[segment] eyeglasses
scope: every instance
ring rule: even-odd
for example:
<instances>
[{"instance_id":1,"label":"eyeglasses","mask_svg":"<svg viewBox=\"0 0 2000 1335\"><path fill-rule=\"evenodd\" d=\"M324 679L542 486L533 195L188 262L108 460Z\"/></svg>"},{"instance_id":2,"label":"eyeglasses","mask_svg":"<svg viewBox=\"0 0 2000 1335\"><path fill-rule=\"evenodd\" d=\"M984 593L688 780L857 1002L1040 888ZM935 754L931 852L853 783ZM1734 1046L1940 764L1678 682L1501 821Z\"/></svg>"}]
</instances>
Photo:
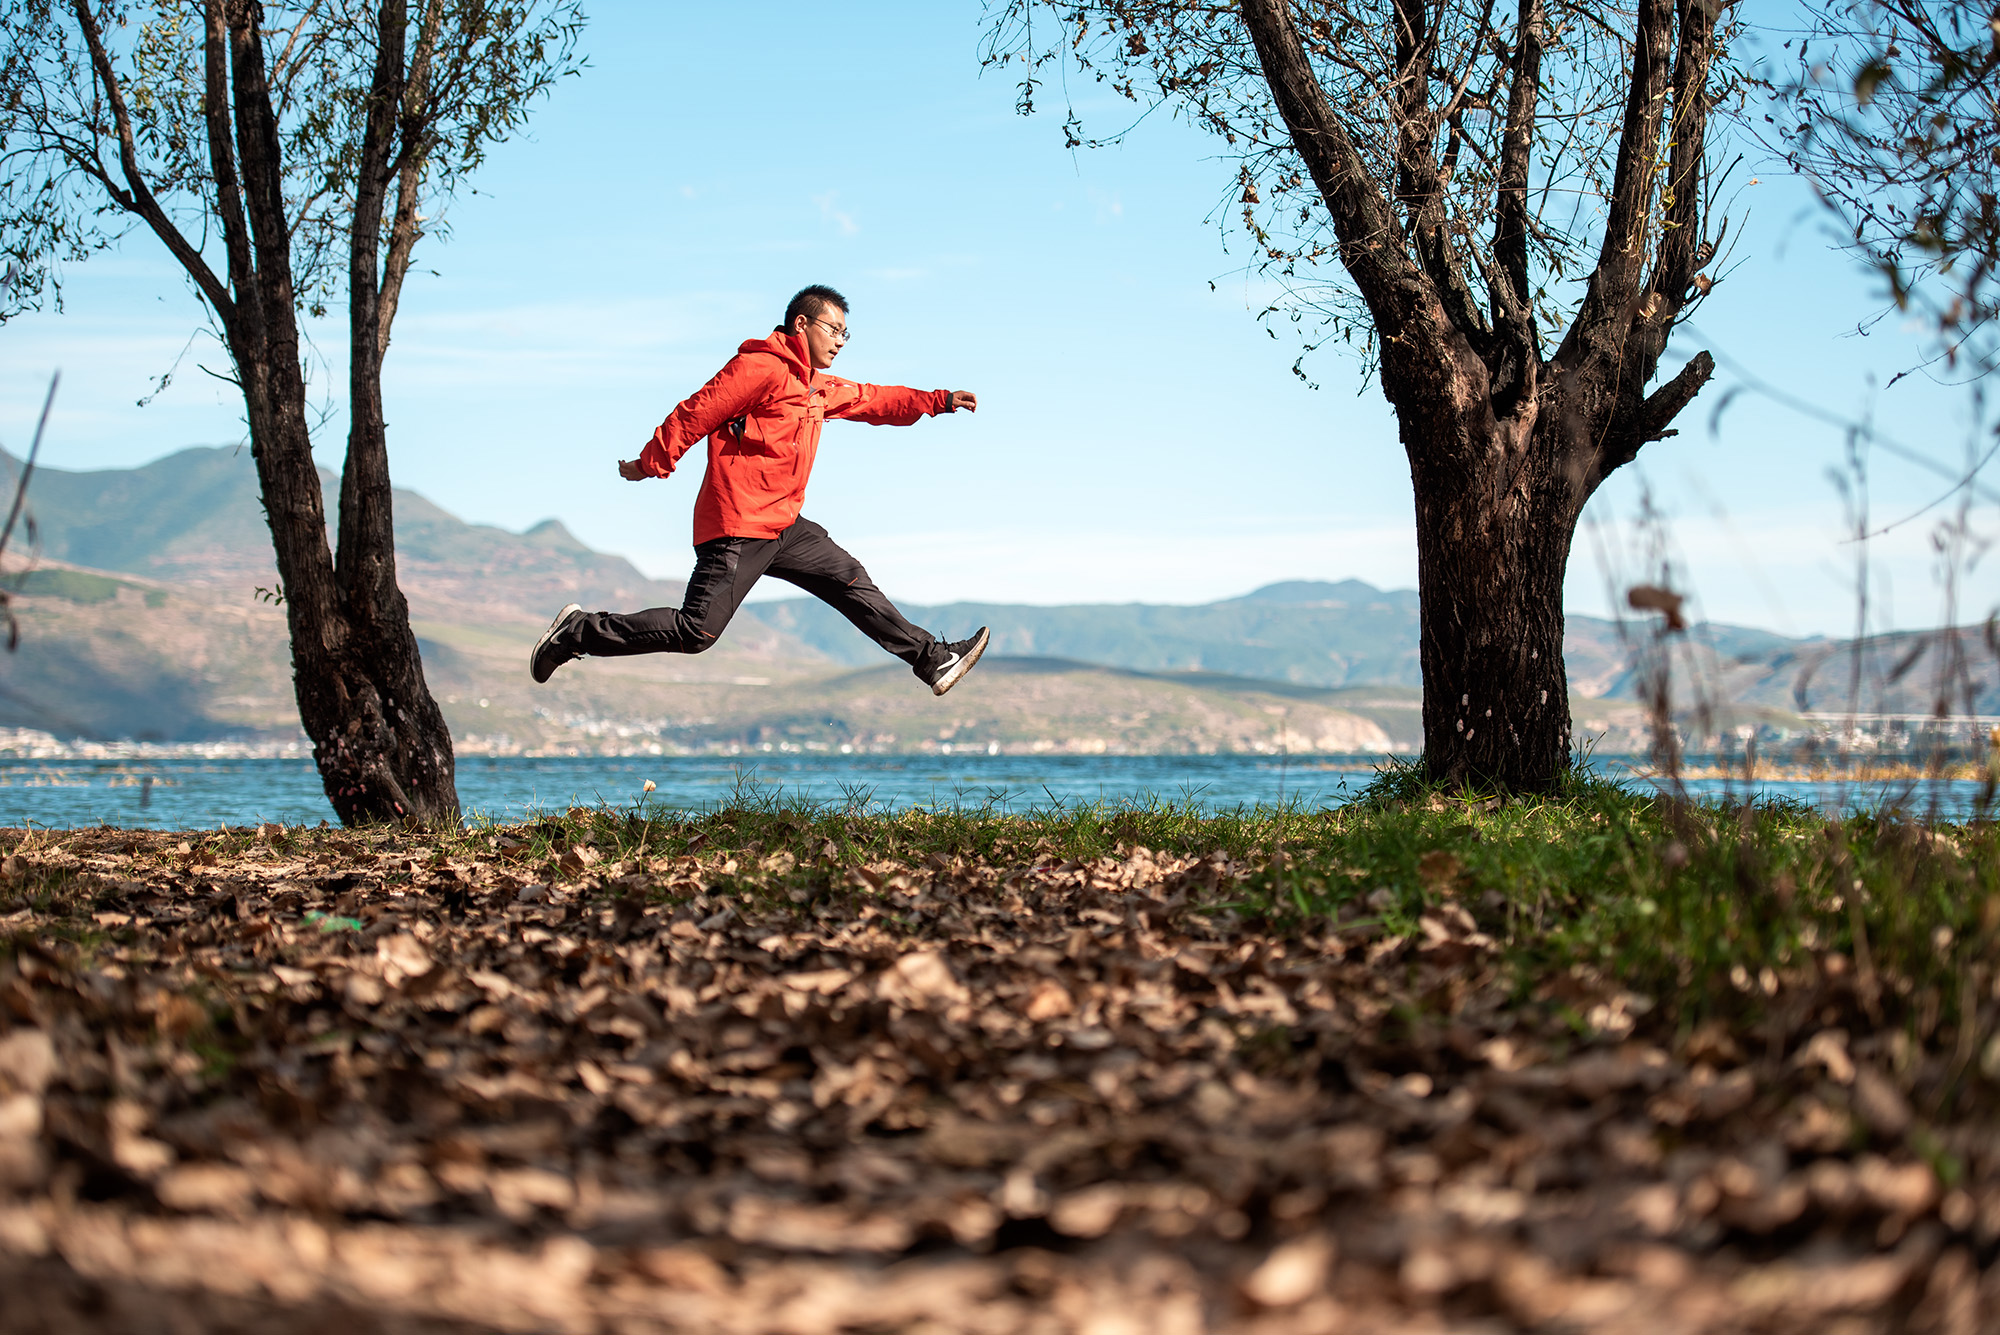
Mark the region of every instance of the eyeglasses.
<instances>
[{"instance_id":1,"label":"eyeglasses","mask_svg":"<svg viewBox=\"0 0 2000 1335\"><path fill-rule=\"evenodd\" d=\"M844 326L837 327L817 317L809 317L812 323L820 325L836 342L844 345L851 337L849 330Z\"/></svg>"}]
</instances>

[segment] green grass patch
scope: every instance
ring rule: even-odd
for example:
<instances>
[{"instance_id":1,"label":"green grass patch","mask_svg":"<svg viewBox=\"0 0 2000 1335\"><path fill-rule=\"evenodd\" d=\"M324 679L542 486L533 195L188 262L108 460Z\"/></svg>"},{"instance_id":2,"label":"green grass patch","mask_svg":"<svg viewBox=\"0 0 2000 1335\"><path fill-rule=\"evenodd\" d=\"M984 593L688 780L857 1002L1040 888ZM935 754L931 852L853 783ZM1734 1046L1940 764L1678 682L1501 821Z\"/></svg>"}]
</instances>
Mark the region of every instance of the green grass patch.
<instances>
[{"instance_id":1,"label":"green grass patch","mask_svg":"<svg viewBox=\"0 0 2000 1335\"><path fill-rule=\"evenodd\" d=\"M7 578L6 585L9 592L30 597L53 597L87 605L103 603L115 599L118 589L125 586L125 581L86 572L62 569L33 569Z\"/></svg>"},{"instance_id":2,"label":"green grass patch","mask_svg":"<svg viewBox=\"0 0 2000 1335\"><path fill-rule=\"evenodd\" d=\"M530 628L494 628L433 621L412 621L412 629L419 637L450 648L469 650L510 650L533 644L538 632Z\"/></svg>"},{"instance_id":3,"label":"green grass patch","mask_svg":"<svg viewBox=\"0 0 2000 1335\"><path fill-rule=\"evenodd\" d=\"M446 860L523 877L595 884L606 897L678 895L693 876L708 895L901 908L877 883L897 871L971 895L1013 876L1057 876L1146 849L1178 870L1148 882L1147 892L1173 896L1175 913L1226 915L1261 929L1369 946L1383 938L1476 932L1516 996L1559 1007L1570 993L1598 998L1623 989L1685 1030L1714 1017L1737 1033L1832 996L1843 1010L1816 1022L1901 1027L1920 1045L1955 1033L1963 1060L2000 1061L1982 1047L2000 980L2000 834L1993 823L1929 824L1889 812L1832 819L1799 803L1697 806L1580 776L1549 798L1446 794L1409 766L1386 768L1356 801L1342 808L1261 807L1214 815L1187 803L1051 805L1023 815L975 805L880 811L859 791L840 801L805 801L774 788L747 786L724 806L693 814L646 806L572 808L517 825L475 824L461 831L233 829L189 836L187 852L164 855L193 876L218 876L261 843L282 857L311 859L329 877L350 861L397 885ZM77 874L31 850L0 885L0 911L34 910L41 928L89 953L102 935ZM350 932L349 915L329 900L311 924Z\"/></svg>"},{"instance_id":4,"label":"green grass patch","mask_svg":"<svg viewBox=\"0 0 2000 1335\"><path fill-rule=\"evenodd\" d=\"M1553 797L1446 796L1410 766L1386 769L1355 804L1335 810L1257 808L1219 816L1167 801L1148 806L1055 806L1027 815L945 807L869 815L859 803L806 803L756 789L709 813L669 818L641 809L582 809L468 837L515 841L515 855L531 862L587 844L609 859L688 853L745 853L743 892L821 892L840 866L887 860L917 866L957 858L1012 870L1126 855L1133 849L1225 860L1233 870L1195 910L1252 916L1305 935L1334 930L1421 934L1424 916L1450 904L1467 911L1513 971L1522 994L1548 995L1580 972L1624 986L1687 1025L1712 1017L1751 1023L1782 997L1810 994L1843 977L1870 1018L1905 1024L1921 1042L1989 999L2000 949L2000 838L1992 824L1933 825L1886 814L1830 819L1801 803L1769 802L1723 807L1681 803L1580 776ZM777 852L791 852L798 870L774 880L757 868Z\"/></svg>"}]
</instances>

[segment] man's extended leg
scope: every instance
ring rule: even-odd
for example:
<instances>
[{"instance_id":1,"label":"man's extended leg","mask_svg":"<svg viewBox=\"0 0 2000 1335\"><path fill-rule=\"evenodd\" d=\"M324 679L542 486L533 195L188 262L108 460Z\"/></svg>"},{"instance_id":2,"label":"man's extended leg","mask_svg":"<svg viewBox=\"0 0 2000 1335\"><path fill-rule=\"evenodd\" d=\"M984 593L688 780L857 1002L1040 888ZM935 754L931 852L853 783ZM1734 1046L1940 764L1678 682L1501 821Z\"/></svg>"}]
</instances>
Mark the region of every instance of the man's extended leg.
<instances>
[{"instance_id":1,"label":"man's extended leg","mask_svg":"<svg viewBox=\"0 0 2000 1335\"><path fill-rule=\"evenodd\" d=\"M764 572L791 583L827 603L887 651L911 665L914 674L941 695L975 663L987 643L984 629L967 641L947 643L909 622L875 585L860 562L835 543L822 527L801 517L779 537L777 550Z\"/></svg>"},{"instance_id":2,"label":"man's extended leg","mask_svg":"<svg viewBox=\"0 0 2000 1335\"><path fill-rule=\"evenodd\" d=\"M581 656L622 656L655 652L700 653L714 644L750 590L776 556L781 540L725 537L699 545L681 608L653 608L633 613L585 612L566 608L535 648L531 660L531 676L541 683L561 664Z\"/></svg>"}]
</instances>

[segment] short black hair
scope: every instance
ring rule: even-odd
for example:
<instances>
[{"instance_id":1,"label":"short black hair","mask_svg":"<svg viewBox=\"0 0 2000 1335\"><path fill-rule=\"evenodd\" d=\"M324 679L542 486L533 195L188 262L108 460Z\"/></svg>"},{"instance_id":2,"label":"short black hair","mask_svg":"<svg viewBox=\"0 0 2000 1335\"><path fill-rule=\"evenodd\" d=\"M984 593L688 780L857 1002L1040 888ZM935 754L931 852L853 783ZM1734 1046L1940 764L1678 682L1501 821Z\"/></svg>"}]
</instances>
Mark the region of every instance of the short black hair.
<instances>
[{"instance_id":1,"label":"short black hair","mask_svg":"<svg viewBox=\"0 0 2000 1335\"><path fill-rule=\"evenodd\" d=\"M802 289L790 300L780 330L790 331L801 314L811 319L819 318L829 305L839 308L845 314L849 312L849 305L845 297L829 286L816 284Z\"/></svg>"}]
</instances>

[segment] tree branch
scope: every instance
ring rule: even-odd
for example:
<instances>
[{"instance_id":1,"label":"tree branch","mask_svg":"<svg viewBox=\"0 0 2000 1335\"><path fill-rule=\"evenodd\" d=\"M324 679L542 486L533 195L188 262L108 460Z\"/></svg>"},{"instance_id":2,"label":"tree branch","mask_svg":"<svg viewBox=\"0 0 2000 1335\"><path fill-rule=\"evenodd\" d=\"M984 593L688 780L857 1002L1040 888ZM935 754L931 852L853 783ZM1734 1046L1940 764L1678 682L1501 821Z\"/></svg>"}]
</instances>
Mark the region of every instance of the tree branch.
<instances>
[{"instance_id":1,"label":"tree branch","mask_svg":"<svg viewBox=\"0 0 2000 1335\"><path fill-rule=\"evenodd\" d=\"M1393 100L1396 134L1397 199L1405 207L1407 225L1421 229L1426 211L1439 195L1438 169L1432 155L1434 125L1427 111L1430 62L1433 48L1426 25L1425 0L1393 0L1393 26L1397 91Z\"/></svg>"},{"instance_id":2,"label":"tree branch","mask_svg":"<svg viewBox=\"0 0 2000 1335\"><path fill-rule=\"evenodd\" d=\"M1528 192L1538 102L1545 16L1541 0L1520 0L1510 91L1496 185L1497 191L1493 249L1504 283L1493 288L1496 325L1525 325L1530 339L1533 335L1527 244L1529 223Z\"/></svg>"},{"instance_id":3,"label":"tree branch","mask_svg":"<svg viewBox=\"0 0 2000 1335\"><path fill-rule=\"evenodd\" d=\"M1336 119L1313 73L1284 0L1242 0L1241 10L1264 75L1293 141L1330 213L1342 260L1379 329L1396 330L1424 318L1423 309L1430 294L1427 278L1409 261L1404 233L1387 198L1368 173L1350 136Z\"/></svg>"},{"instance_id":4,"label":"tree branch","mask_svg":"<svg viewBox=\"0 0 2000 1335\"><path fill-rule=\"evenodd\" d=\"M371 623L385 611L396 596L391 503L381 391L381 289L378 284L383 212L398 121L407 94L408 0L380 0L375 23L375 63L365 103L349 238L349 437L342 474L336 560L337 578L351 613Z\"/></svg>"},{"instance_id":5,"label":"tree branch","mask_svg":"<svg viewBox=\"0 0 2000 1335\"><path fill-rule=\"evenodd\" d=\"M371 84L367 94L350 230L349 275L351 373L378 378L381 364L379 263L383 204L391 177L390 160L397 119L406 94L405 65L407 18L406 0L382 0L376 24L377 53Z\"/></svg>"},{"instance_id":6,"label":"tree branch","mask_svg":"<svg viewBox=\"0 0 2000 1335\"><path fill-rule=\"evenodd\" d=\"M1485 344L1491 332L1466 279L1451 237L1443 174L1434 152L1439 117L1429 106L1428 89L1436 43L1424 10L1425 0L1395 0L1394 13L1398 91L1393 107L1397 125L1397 192L1416 245L1417 257L1455 326L1477 344Z\"/></svg>"},{"instance_id":7,"label":"tree branch","mask_svg":"<svg viewBox=\"0 0 2000 1335\"><path fill-rule=\"evenodd\" d=\"M1483 266L1495 334L1486 353L1497 414L1509 415L1524 397L1532 397L1540 380L1541 348L1528 270L1528 239L1533 222L1527 200L1539 102L1545 16L1541 0L1519 0L1514 48L1508 64L1512 77L1503 124L1500 160L1495 169L1496 202L1491 265Z\"/></svg>"},{"instance_id":8,"label":"tree branch","mask_svg":"<svg viewBox=\"0 0 2000 1335\"><path fill-rule=\"evenodd\" d=\"M290 310L295 298L290 258L290 234L284 196L283 146L271 100L259 28L261 5L254 0L221 0L227 17L236 153L241 168L244 199L258 280L256 297L265 325L274 310Z\"/></svg>"},{"instance_id":9,"label":"tree branch","mask_svg":"<svg viewBox=\"0 0 2000 1335\"><path fill-rule=\"evenodd\" d=\"M1696 272L1706 258L1701 246L1705 123L1707 111L1706 85L1712 54L1714 23L1707 0L1679 0L1679 42L1671 78L1673 96L1667 179L1661 188L1662 223L1653 274L1629 320L1618 361L1606 371L1614 407L1602 437L1600 470L1606 474L1629 460L1644 443L1661 438L1672 419L1708 378L1713 366L1706 353L1688 363L1679 376L1650 397L1641 397L1664 351L1674 323L1689 300Z\"/></svg>"},{"instance_id":10,"label":"tree branch","mask_svg":"<svg viewBox=\"0 0 2000 1335\"><path fill-rule=\"evenodd\" d=\"M404 89L401 126L403 143L398 165L397 201L390 231L390 240L381 283L378 317L378 358L386 356L401 290L415 245L423 234L417 214L433 123L430 90L434 54L442 24L444 0L428 0Z\"/></svg>"},{"instance_id":11,"label":"tree branch","mask_svg":"<svg viewBox=\"0 0 2000 1335\"><path fill-rule=\"evenodd\" d=\"M1670 320L1687 301L1689 289L1702 263L1703 220L1701 215L1706 121L1708 107L1706 87L1712 60L1715 19L1708 0L1681 0L1680 39L1672 76L1672 127L1670 139L1668 175L1664 188L1665 224L1651 289L1662 294L1669 308L1662 317Z\"/></svg>"},{"instance_id":12,"label":"tree branch","mask_svg":"<svg viewBox=\"0 0 2000 1335\"><path fill-rule=\"evenodd\" d=\"M1648 443L1664 438L1672 422L1692 401L1713 375L1715 367L1712 355L1705 350L1692 357L1675 376L1646 399L1642 405L1640 426L1635 435L1639 443Z\"/></svg>"},{"instance_id":13,"label":"tree branch","mask_svg":"<svg viewBox=\"0 0 2000 1335\"><path fill-rule=\"evenodd\" d=\"M1583 493L1587 498L1609 474L1633 460L1644 445L1672 435L1671 423L1693 400L1714 374L1715 364L1712 355L1705 350L1692 357L1673 378L1659 388L1639 405L1628 427L1613 430L1594 461Z\"/></svg>"},{"instance_id":14,"label":"tree branch","mask_svg":"<svg viewBox=\"0 0 2000 1335\"><path fill-rule=\"evenodd\" d=\"M247 292L254 280L251 246L240 187L231 154L234 138L230 121L230 102L227 89L227 57L228 29L223 0L205 0L204 65L204 105L212 173L217 193L216 212L222 224L231 286L238 293Z\"/></svg>"},{"instance_id":15,"label":"tree branch","mask_svg":"<svg viewBox=\"0 0 2000 1335\"><path fill-rule=\"evenodd\" d=\"M1654 186L1662 110L1668 91L1670 41L1674 24L1673 0L1639 0L1630 88L1625 107L1608 214L1597 263L1592 272L1586 295L1555 359L1564 363L1598 354L1623 359L1623 330L1647 304L1639 299Z\"/></svg>"},{"instance_id":16,"label":"tree branch","mask_svg":"<svg viewBox=\"0 0 2000 1335\"><path fill-rule=\"evenodd\" d=\"M318 11L324 0L316 0L300 14L285 43L272 64L273 77L281 83L289 83L292 72L296 67L291 64L291 58L302 34Z\"/></svg>"},{"instance_id":17,"label":"tree branch","mask_svg":"<svg viewBox=\"0 0 2000 1335\"><path fill-rule=\"evenodd\" d=\"M85 38L96 79L112 107L120 150L120 160L130 198L120 203L147 223L199 287L206 298L226 322L235 308L229 292L198 252L175 227L154 196L140 168L130 114L88 0L73 0L73 8Z\"/></svg>"}]
</instances>

